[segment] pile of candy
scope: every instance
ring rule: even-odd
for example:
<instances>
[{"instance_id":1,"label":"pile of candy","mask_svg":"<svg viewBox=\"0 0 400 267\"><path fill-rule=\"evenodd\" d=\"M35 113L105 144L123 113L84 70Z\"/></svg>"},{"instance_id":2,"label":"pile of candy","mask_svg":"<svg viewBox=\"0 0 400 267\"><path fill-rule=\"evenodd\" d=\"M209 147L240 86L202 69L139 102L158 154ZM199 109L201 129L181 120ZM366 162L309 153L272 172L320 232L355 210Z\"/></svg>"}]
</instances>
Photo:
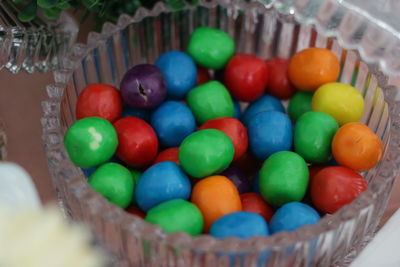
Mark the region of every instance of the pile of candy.
<instances>
[{"instance_id":1,"label":"pile of candy","mask_svg":"<svg viewBox=\"0 0 400 267\"><path fill-rule=\"evenodd\" d=\"M246 54L234 54L235 44L229 35L217 29L202 27L194 31L189 42L188 53L173 51L162 54L154 65L144 64L135 66L124 75L119 89L103 84L91 84L84 89L79 96L76 108L77 121L67 130L64 142L71 160L85 172L91 187L110 201L131 213L144 218L147 222L159 225L167 233L182 231L194 236L206 232L217 238L233 237L246 238L258 235L267 235L282 231L293 231L304 225L318 222L321 214L332 213L354 200L368 185L359 173L374 167L381 158L383 146L381 140L366 126L358 122L362 117L364 109L364 98L353 86L336 82L340 72L340 61L329 49L309 48L299 52L290 59L273 58L265 61L254 55ZM286 113L281 100L290 99Z\"/></svg>"}]
</instances>

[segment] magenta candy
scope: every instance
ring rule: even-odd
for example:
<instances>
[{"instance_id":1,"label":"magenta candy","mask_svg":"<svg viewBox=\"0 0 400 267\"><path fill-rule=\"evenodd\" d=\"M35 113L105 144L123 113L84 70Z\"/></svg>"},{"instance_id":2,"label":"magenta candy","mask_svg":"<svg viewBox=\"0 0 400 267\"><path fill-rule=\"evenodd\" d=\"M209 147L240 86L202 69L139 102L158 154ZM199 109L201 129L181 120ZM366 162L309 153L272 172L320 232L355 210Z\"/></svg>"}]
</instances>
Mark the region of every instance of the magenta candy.
<instances>
[{"instance_id":1,"label":"magenta candy","mask_svg":"<svg viewBox=\"0 0 400 267\"><path fill-rule=\"evenodd\" d=\"M221 173L221 175L226 177L232 181L238 190L240 195L241 194L246 193L250 191L250 186L249 182L247 178L237 167L231 166Z\"/></svg>"}]
</instances>

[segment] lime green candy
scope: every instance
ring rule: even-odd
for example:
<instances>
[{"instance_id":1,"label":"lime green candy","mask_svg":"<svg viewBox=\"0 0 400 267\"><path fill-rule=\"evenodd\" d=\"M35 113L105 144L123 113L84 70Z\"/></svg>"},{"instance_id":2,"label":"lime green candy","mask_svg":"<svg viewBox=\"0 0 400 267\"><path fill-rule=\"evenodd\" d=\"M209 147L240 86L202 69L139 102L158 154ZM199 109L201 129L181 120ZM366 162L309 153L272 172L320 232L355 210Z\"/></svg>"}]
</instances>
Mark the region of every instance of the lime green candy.
<instances>
[{"instance_id":1,"label":"lime green candy","mask_svg":"<svg viewBox=\"0 0 400 267\"><path fill-rule=\"evenodd\" d=\"M199 209L195 205L190 202L180 199L174 199L162 203L156 206L149 210L145 219L147 222L158 225L167 233L181 232L185 232L190 235L194 236L198 235L202 232L203 228L203 218L201 213Z\"/></svg>"},{"instance_id":2,"label":"lime green candy","mask_svg":"<svg viewBox=\"0 0 400 267\"><path fill-rule=\"evenodd\" d=\"M199 27L192 33L188 48L188 52L198 64L204 67L212 69L222 69L233 55L235 50L235 44L233 39L226 33L218 29L205 27Z\"/></svg>"},{"instance_id":3,"label":"lime green candy","mask_svg":"<svg viewBox=\"0 0 400 267\"><path fill-rule=\"evenodd\" d=\"M211 81L196 87L189 92L187 98L187 103L189 107L192 111L198 123L202 124L207 121L213 119L223 117L233 117L234 111L234 105L231 97L224 85L217 81Z\"/></svg>"},{"instance_id":4,"label":"lime green candy","mask_svg":"<svg viewBox=\"0 0 400 267\"><path fill-rule=\"evenodd\" d=\"M304 158L307 162L314 163L324 163L330 160L331 154L331 143L334 136L339 127L338 124L334 118L328 114L320 112L306 112L297 120L295 128L294 143L295 152Z\"/></svg>"},{"instance_id":5,"label":"lime green candy","mask_svg":"<svg viewBox=\"0 0 400 267\"><path fill-rule=\"evenodd\" d=\"M130 171L126 168L120 164L111 162L102 165L90 176L88 181L90 185L95 191L99 193L108 200L114 204L122 208L125 208L129 206L134 196L134 186L135 188L134 180Z\"/></svg>"},{"instance_id":6,"label":"lime green candy","mask_svg":"<svg viewBox=\"0 0 400 267\"><path fill-rule=\"evenodd\" d=\"M117 134L112 124L108 120L97 117L89 117L76 121L67 131L64 138L64 145L72 162L76 165L83 168L88 168L95 167L107 161L112 157L116 150L118 145L118 139Z\"/></svg>"},{"instance_id":7,"label":"lime green candy","mask_svg":"<svg viewBox=\"0 0 400 267\"><path fill-rule=\"evenodd\" d=\"M199 178L205 177L222 171L228 167L233 160L234 152L234 147L230 138L221 131L213 129L204 129L206 130L201 130L194 133L185 138L179 149L179 161L185 172L194 177Z\"/></svg>"},{"instance_id":8,"label":"lime green candy","mask_svg":"<svg viewBox=\"0 0 400 267\"><path fill-rule=\"evenodd\" d=\"M292 120L296 120L302 115L306 112L313 110L312 109L312 101L313 93L299 91L290 99L288 107L288 113L290 117Z\"/></svg>"},{"instance_id":9,"label":"lime green candy","mask_svg":"<svg viewBox=\"0 0 400 267\"><path fill-rule=\"evenodd\" d=\"M302 200L307 190L309 173L307 165L303 158L294 152L288 151L281 151L270 156L263 164L259 174L259 184L262 197L270 204L275 207L279 207L289 202L298 201Z\"/></svg>"}]
</instances>

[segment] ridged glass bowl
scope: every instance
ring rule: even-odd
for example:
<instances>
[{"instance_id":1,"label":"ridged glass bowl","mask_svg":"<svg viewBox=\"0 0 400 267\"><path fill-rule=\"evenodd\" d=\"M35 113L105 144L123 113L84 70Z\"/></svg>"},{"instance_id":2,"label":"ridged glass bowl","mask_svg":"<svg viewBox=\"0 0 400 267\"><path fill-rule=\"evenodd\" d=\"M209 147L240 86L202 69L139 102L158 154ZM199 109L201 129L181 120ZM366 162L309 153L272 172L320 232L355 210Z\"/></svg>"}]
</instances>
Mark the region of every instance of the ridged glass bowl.
<instances>
[{"instance_id":1,"label":"ridged glass bowl","mask_svg":"<svg viewBox=\"0 0 400 267\"><path fill-rule=\"evenodd\" d=\"M157 4L152 11L140 9L134 17L121 16L117 25L106 23L100 33L90 33L86 45L77 44L64 62L64 69L55 72L55 82L47 87L49 99L43 103L43 138L50 171L60 204L71 218L85 222L92 227L99 241L114 253L116 266L318 266L341 265L350 262L361 248L371 239L383 213L400 164L400 106L396 88L387 84L388 77L382 74L378 65L368 65L361 60L358 51L344 50L335 37L326 37L324 33L344 39L345 31L332 31L332 20L339 29L346 20L338 21L334 11L331 17L324 17L326 24L319 23L318 34L301 14L305 9L285 8L276 1L274 6L255 2L213 0L178 11L172 11L162 4ZM159 227L149 224L111 204L89 187L81 170L71 163L63 145L63 137L66 130L75 120L75 106L79 92L89 83L105 83L118 86L124 72L136 64L153 62L162 52L174 49L185 50L191 31L201 25L216 27L228 32L234 39L237 45L237 52L253 53L263 58L276 56L287 58L297 51L310 46L328 47L341 59L342 70L339 80L345 83L352 83L365 97L365 110L362 121L381 137L385 145L384 157L375 168L363 174L369 185L368 190L360 195L357 199L333 215L326 216L316 225L302 227L294 232L283 232L267 237L256 237L245 240L233 238L218 240L206 235L191 237L183 233L165 234ZM358 38L371 38L361 34ZM304 24L298 23L302 18Z\"/></svg>"},{"instance_id":2,"label":"ridged glass bowl","mask_svg":"<svg viewBox=\"0 0 400 267\"><path fill-rule=\"evenodd\" d=\"M5 128L3 123L0 118L0 161L5 160L6 156L6 141L7 143L6 137Z\"/></svg>"}]
</instances>

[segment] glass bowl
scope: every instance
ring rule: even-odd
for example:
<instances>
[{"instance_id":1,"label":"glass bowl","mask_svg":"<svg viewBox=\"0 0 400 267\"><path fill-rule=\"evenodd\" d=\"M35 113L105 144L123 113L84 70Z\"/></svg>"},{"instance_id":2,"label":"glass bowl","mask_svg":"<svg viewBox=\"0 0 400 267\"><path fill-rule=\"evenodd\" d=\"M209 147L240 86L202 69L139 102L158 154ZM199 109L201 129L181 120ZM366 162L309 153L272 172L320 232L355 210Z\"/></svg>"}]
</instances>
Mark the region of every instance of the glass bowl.
<instances>
[{"instance_id":1,"label":"glass bowl","mask_svg":"<svg viewBox=\"0 0 400 267\"><path fill-rule=\"evenodd\" d=\"M5 129L4 125L1 119L0 120L0 161L5 160L6 156L6 146L7 140L6 136Z\"/></svg>"},{"instance_id":2,"label":"glass bowl","mask_svg":"<svg viewBox=\"0 0 400 267\"><path fill-rule=\"evenodd\" d=\"M92 228L100 243L107 247L115 256L114 263L118 266L321 266L348 264L362 247L371 239L383 213L400 164L400 119L399 115L400 107L396 88L387 84L388 79L377 65L369 65L361 60L357 50L344 50L335 37L327 37L323 34L336 36L330 28L318 27L320 34L297 12L300 8L286 9L276 1L274 5L255 2L212 0L174 12L160 2L150 11L140 8L134 17L123 15L119 18L117 26L106 22L101 33L90 33L86 45L77 44L63 63L64 68L54 73L55 82L47 87L49 99L43 103L43 139L49 167L60 204L71 218L85 222ZM363 174L369 185L369 189L360 195L357 199L334 214L325 216L318 224L304 227L294 232L283 232L267 237L256 237L244 240L233 238L218 240L206 235L191 237L183 233L166 234L157 226L149 224L111 204L89 187L82 171L71 163L63 145L63 137L66 130L75 120L75 106L79 92L89 83L105 83L117 86L126 70L139 63L153 63L160 53L173 49L185 50L191 31L201 24L219 28L229 33L237 43L237 52L254 53L263 58L276 56L287 58L297 51L310 46L328 47L341 59L342 70L339 80L345 83L352 83L365 97L365 110L362 121L381 137L385 145L384 156L375 168ZM345 22L336 20L335 24L338 28ZM336 35L343 40L338 30Z\"/></svg>"}]
</instances>

